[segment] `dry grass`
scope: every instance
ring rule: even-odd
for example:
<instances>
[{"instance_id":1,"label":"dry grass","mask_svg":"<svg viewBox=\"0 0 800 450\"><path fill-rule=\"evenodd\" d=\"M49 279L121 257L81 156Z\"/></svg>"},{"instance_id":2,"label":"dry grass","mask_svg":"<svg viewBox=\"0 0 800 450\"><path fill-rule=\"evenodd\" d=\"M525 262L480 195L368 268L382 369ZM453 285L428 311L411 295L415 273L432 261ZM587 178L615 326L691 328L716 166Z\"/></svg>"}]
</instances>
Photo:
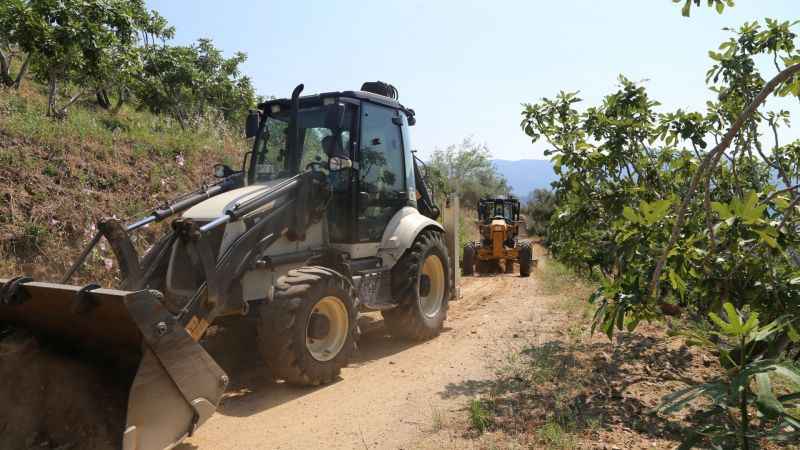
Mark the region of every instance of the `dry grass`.
<instances>
[{"instance_id":1,"label":"dry grass","mask_svg":"<svg viewBox=\"0 0 800 450\"><path fill-rule=\"evenodd\" d=\"M45 117L45 99L36 83L26 83L20 92L7 89L0 91L0 276L11 276L25 273L41 279L54 279L64 271L93 233L93 224L102 217L134 218L182 192L193 189L209 178L213 164L223 162L236 166L245 150L245 142L231 134L224 126L214 123L197 130L184 130L167 118L127 109L114 116L87 103L75 105L65 120L53 120ZM93 253L80 279L113 283L115 271L105 268L113 259L109 248L102 246ZM146 248L159 232L158 227L152 227L141 234L140 247Z\"/></svg>"},{"instance_id":2,"label":"dry grass","mask_svg":"<svg viewBox=\"0 0 800 450\"><path fill-rule=\"evenodd\" d=\"M589 336L589 330L593 309L586 301L594 287L557 263L545 259L537 275L541 294L555 297L543 328L529 336L526 344L509 354L492 380L479 395L480 406L488 414L476 422L475 400L469 405L466 435L474 439L478 447L572 449L597 448L667 449L677 447L690 414L679 418L663 418L650 413L662 397L676 389L716 374L710 357L695 349L686 347L681 340L667 338L665 326L643 323L635 333L618 333L613 344L603 335Z\"/></svg>"}]
</instances>

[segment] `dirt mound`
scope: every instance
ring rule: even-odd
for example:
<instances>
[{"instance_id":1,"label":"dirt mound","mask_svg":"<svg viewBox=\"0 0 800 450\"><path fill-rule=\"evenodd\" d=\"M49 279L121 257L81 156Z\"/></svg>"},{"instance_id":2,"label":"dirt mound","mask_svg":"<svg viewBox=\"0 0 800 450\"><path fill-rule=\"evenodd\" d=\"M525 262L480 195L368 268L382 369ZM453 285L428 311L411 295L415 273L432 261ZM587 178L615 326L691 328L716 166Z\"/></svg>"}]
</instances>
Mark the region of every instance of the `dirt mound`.
<instances>
[{"instance_id":1,"label":"dirt mound","mask_svg":"<svg viewBox=\"0 0 800 450\"><path fill-rule=\"evenodd\" d=\"M71 449L120 449L122 433L124 429L127 395L131 380L130 376L108 367L97 361L87 362L43 344L36 338L19 330L7 332L5 338L0 337L0 398L3 404L0 408L0 450L29 448L66 450Z\"/></svg>"}]
</instances>

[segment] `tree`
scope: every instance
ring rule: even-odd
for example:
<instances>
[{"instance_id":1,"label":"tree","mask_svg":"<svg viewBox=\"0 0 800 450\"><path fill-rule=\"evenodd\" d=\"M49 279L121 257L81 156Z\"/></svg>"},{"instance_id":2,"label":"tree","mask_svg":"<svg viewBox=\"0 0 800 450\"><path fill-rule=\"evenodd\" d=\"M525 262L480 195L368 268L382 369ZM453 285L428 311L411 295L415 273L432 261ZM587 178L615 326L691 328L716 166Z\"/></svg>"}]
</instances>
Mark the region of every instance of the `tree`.
<instances>
[{"instance_id":1,"label":"tree","mask_svg":"<svg viewBox=\"0 0 800 450\"><path fill-rule=\"evenodd\" d=\"M707 79L717 98L704 112L655 112L659 104L650 98L644 88L621 77L619 89L605 98L601 105L577 111L580 100L575 93L563 93L524 108L523 130L534 139L547 138L560 181L556 182L557 210L552 219L549 236L553 252L573 266L604 273L607 278L593 298L598 303L597 324L610 334L616 329L633 328L641 320L655 317L670 304L678 304L700 314L716 310L727 300L738 308L747 307L770 320L786 314L796 318L800 312L800 293L795 257L800 241L795 231L800 225L796 207L800 202L800 142L781 143L778 139L779 126L788 125L789 112L756 110L772 91L784 96L800 94L800 80L791 73L798 55L790 23L767 20L766 25L746 23L711 56L713 63ZM758 56L774 62L779 74L766 82L758 70ZM761 135L761 123L772 129L769 137Z\"/></svg>"},{"instance_id":2,"label":"tree","mask_svg":"<svg viewBox=\"0 0 800 450\"><path fill-rule=\"evenodd\" d=\"M29 56L35 75L48 85L48 115L58 117L65 115L69 107L94 87L101 86L107 80L122 72L136 73L139 69L138 55L135 49L137 21L147 16L142 0L7 0L2 10L4 24L9 43L17 46ZM63 103L58 104L65 93L66 97Z\"/></svg>"},{"instance_id":3,"label":"tree","mask_svg":"<svg viewBox=\"0 0 800 450\"><path fill-rule=\"evenodd\" d=\"M134 49L136 53L128 60L136 63L107 71L107 77L97 86L96 94L98 105L115 115L130 96L132 87L137 81L142 69L142 53L156 46L156 42L160 41L162 46L166 46L166 40L174 37L175 28L169 25L165 18L155 11L138 11L134 17L135 21L138 44ZM113 106L108 92L115 91L118 102Z\"/></svg>"},{"instance_id":4,"label":"tree","mask_svg":"<svg viewBox=\"0 0 800 450\"><path fill-rule=\"evenodd\" d=\"M11 75L12 64L16 58L22 56L19 47L12 43L11 31L13 30L15 25L11 15L11 3L0 4L0 83L6 86L13 87L18 89L28 69L30 60L30 55L25 55L23 62L15 77Z\"/></svg>"},{"instance_id":5,"label":"tree","mask_svg":"<svg viewBox=\"0 0 800 450\"><path fill-rule=\"evenodd\" d=\"M255 101L255 93L249 78L240 73L239 66L247 59L244 53L236 53L232 58L225 58L209 39L200 39L196 45L188 46L148 45L144 50L144 67L135 88L136 95L144 107L155 113L169 113L185 128L194 120L213 114L219 115L227 121L241 120Z\"/></svg>"},{"instance_id":6,"label":"tree","mask_svg":"<svg viewBox=\"0 0 800 450\"><path fill-rule=\"evenodd\" d=\"M491 163L489 150L486 145L473 142L471 138L466 138L458 146L452 145L443 150L439 149L435 150L429 163L435 191L447 194L459 192L461 200L467 205L476 205L480 198L486 196L507 195L511 189L503 176L499 174Z\"/></svg>"},{"instance_id":7,"label":"tree","mask_svg":"<svg viewBox=\"0 0 800 450\"><path fill-rule=\"evenodd\" d=\"M527 227L529 235L542 236L546 237L549 223L552 215L556 208L556 198L553 192L547 189L536 189L530 193L524 208L524 212L528 219Z\"/></svg>"}]
</instances>

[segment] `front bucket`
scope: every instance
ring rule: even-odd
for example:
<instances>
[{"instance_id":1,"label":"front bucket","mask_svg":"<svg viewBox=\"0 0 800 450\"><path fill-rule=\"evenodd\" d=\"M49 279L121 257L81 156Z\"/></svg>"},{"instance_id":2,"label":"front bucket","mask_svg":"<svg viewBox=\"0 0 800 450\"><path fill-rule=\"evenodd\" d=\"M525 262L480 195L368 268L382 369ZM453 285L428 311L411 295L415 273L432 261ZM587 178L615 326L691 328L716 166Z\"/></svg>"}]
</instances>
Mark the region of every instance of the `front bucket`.
<instances>
[{"instance_id":1,"label":"front bucket","mask_svg":"<svg viewBox=\"0 0 800 450\"><path fill-rule=\"evenodd\" d=\"M227 376L205 351L161 304L161 293L149 290L132 292L109 289L86 290L76 286L34 282L19 283L13 296L5 295L0 301L0 405L0 449L33 447L120 448L127 450L145 450L171 448L192 432L213 414L227 385ZM0 293L9 285L9 280L0 280Z\"/></svg>"}]
</instances>

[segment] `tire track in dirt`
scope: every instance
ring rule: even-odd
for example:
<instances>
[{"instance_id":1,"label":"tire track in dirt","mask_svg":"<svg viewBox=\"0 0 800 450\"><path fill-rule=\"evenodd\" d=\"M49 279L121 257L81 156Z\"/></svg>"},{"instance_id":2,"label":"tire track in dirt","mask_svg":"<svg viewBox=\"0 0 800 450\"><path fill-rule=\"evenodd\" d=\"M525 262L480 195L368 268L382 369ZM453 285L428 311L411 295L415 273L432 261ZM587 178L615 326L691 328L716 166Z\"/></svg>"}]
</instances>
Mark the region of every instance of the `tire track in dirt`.
<instances>
[{"instance_id":1,"label":"tire track in dirt","mask_svg":"<svg viewBox=\"0 0 800 450\"><path fill-rule=\"evenodd\" d=\"M524 328L535 329L550 298L536 295L536 277L522 278L515 275L480 276L462 279L462 299L452 303L444 332L437 339L417 344L390 339L374 315L366 316L367 331L362 338L359 351L351 365L343 371L340 381L315 389L296 388L272 382L263 366L231 372L234 389L227 396L218 412L179 449L247 449L264 448L287 449L323 448L346 449L380 449L413 448L434 428L437 417L463 409L469 399L483 387L483 380L491 379L494 365L514 346L516 335L510 330ZM256 342L239 340L253 349L248 358L257 358Z\"/></svg>"}]
</instances>

